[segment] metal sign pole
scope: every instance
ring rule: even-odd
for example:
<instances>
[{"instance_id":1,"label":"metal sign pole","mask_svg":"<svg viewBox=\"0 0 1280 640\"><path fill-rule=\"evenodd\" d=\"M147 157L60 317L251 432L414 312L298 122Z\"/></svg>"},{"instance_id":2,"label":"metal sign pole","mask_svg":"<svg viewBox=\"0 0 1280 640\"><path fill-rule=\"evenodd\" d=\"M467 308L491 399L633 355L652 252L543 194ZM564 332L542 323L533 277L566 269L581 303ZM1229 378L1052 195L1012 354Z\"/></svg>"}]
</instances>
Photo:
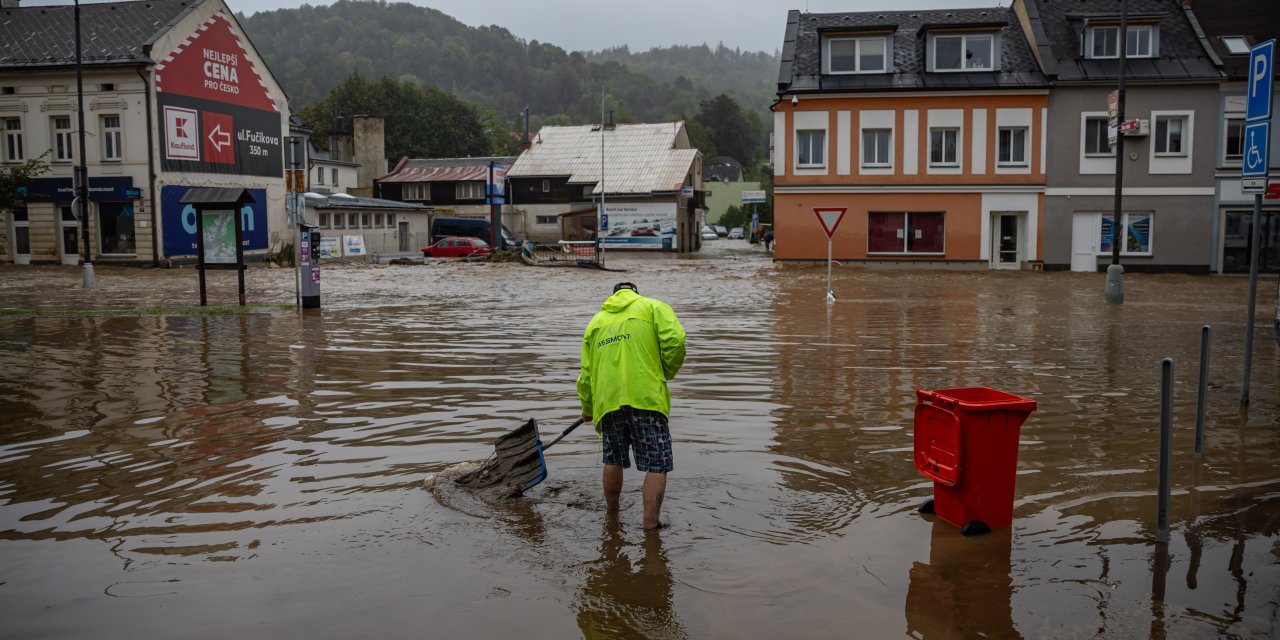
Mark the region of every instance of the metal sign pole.
<instances>
[{"instance_id":1,"label":"metal sign pole","mask_svg":"<svg viewBox=\"0 0 1280 640\"><path fill-rule=\"evenodd\" d=\"M826 298L828 303L833 303L835 300L832 290L832 237L829 235L828 240L827 280L827 294Z\"/></svg>"},{"instance_id":2,"label":"metal sign pole","mask_svg":"<svg viewBox=\"0 0 1280 640\"><path fill-rule=\"evenodd\" d=\"M1259 267L1262 194L1255 194L1251 235L1250 273L1244 351L1244 368L1240 404L1249 404L1253 333L1255 316L1257 292L1257 282Z\"/></svg>"}]
</instances>

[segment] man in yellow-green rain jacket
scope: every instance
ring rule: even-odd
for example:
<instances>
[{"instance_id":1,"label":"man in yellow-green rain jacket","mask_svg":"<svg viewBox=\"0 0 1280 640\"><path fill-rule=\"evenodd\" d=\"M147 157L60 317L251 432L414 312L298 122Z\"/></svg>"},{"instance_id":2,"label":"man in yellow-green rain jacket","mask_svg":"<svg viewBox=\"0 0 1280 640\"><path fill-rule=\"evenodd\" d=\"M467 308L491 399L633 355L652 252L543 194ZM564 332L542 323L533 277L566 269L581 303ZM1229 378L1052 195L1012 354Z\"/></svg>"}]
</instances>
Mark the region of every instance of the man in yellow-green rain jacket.
<instances>
[{"instance_id":1,"label":"man in yellow-green rain jacket","mask_svg":"<svg viewBox=\"0 0 1280 640\"><path fill-rule=\"evenodd\" d=\"M672 443L669 429L670 399L667 382L675 377L685 358L685 332L670 306L660 301L640 296L634 283L619 283L586 328L581 353L581 368L577 388L584 420L596 419L596 428L603 440L603 488L609 514L616 514L623 481L623 469L630 466L628 448L634 452L637 470L646 472L642 489L644 529L654 529L660 527L659 514L666 486L666 474L673 469Z\"/></svg>"}]
</instances>

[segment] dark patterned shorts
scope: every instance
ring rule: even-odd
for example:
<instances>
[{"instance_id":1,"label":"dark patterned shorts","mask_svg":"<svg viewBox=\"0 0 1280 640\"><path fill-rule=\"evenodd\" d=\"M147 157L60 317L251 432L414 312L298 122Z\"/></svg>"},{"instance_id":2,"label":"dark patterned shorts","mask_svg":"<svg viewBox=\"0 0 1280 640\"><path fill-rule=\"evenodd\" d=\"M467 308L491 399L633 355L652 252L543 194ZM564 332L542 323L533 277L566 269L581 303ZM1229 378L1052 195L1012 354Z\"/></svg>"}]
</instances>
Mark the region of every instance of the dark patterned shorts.
<instances>
[{"instance_id":1,"label":"dark patterned shorts","mask_svg":"<svg viewBox=\"0 0 1280 640\"><path fill-rule=\"evenodd\" d=\"M624 468L630 468L628 448L634 451L637 471L664 473L673 470L672 442L668 426L668 419L662 412L624 407L604 415L600 422L603 440L603 463L607 465L620 465Z\"/></svg>"}]
</instances>

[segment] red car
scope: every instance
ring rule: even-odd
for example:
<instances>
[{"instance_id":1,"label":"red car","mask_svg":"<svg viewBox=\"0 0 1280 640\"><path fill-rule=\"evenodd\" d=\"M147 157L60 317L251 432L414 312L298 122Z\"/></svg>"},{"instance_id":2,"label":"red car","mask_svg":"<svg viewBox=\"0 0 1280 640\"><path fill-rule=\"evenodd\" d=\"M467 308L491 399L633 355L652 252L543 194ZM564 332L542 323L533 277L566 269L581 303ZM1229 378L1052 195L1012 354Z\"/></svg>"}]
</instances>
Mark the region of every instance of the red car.
<instances>
[{"instance_id":1,"label":"red car","mask_svg":"<svg viewBox=\"0 0 1280 640\"><path fill-rule=\"evenodd\" d=\"M461 257L486 256L490 254L490 246L483 240L472 237L444 237L431 246L422 249L423 257Z\"/></svg>"}]
</instances>

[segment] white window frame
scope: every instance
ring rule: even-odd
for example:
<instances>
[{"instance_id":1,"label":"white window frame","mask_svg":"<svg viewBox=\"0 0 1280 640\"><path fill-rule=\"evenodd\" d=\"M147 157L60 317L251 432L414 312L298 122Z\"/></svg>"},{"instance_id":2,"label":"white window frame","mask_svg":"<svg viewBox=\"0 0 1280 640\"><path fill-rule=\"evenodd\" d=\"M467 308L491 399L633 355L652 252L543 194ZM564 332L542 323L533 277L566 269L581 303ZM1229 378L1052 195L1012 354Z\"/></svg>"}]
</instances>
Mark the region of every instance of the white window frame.
<instances>
[{"instance_id":1,"label":"white window frame","mask_svg":"<svg viewBox=\"0 0 1280 640\"><path fill-rule=\"evenodd\" d=\"M321 228L328 228L329 226L330 217L328 213L324 212L320 212L318 215L318 226Z\"/></svg>"},{"instance_id":2,"label":"white window frame","mask_svg":"<svg viewBox=\"0 0 1280 640\"><path fill-rule=\"evenodd\" d=\"M869 127L861 129L859 139L861 152L860 153L861 167L866 168L883 168L892 167L893 159L893 129L882 127ZM878 157L869 161L868 156L867 134L885 134L885 147L881 151L878 137L875 152L883 151L884 160L880 161Z\"/></svg>"},{"instance_id":3,"label":"white window frame","mask_svg":"<svg viewBox=\"0 0 1280 640\"><path fill-rule=\"evenodd\" d=\"M999 40L996 33L939 33L929 35L929 44L928 71L942 73L956 73L993 71L999 69L998 59L999 55ZM937 64L937 42L939 38L944 39L960 39L961 63L961 68L939 68ZM990 59L984 67L970 67L968 60L969 43L971 39L988 39L990 48Z\"/></svg>"},{"instance_id":4,"label":"white window frame","mask_svg":"<svg viewBox=\"0 0 1280 640\"><path fill-rule=\"evenodd\" d=\"M800 169L824 168L826 164L826 129L797 129L795 139L795 166ZM801 162L801 150L803 146L808 153L810 162ZM802 145L801 138L805 137L805 141Z\"/></svg>"},{"instance_id":5,"label":"white window frame","mask_svg":"<svg viewBox=\"0 0 1280 640\"><path fill-rule=\"evenodd\" d=\"M1251 49L1247 38L1239 35L1233 36L1221 36L1220 41L1227 50L1229 55L1248 55Z\"/></svg>"},{"instance_id":6,"label":"white window frame","mask_svg":"<svg viewBox=\"0 0 1280 640\"><path fill-rule=\"evenodd\" d=\"M928 153L928 161L930 167L959 167L962 154L960 127L948 126L935 126L929 128L929 138L927 143ZM933 142L935 132L943 134L943 158L940 160L935 160L933 154ZM954 154L954 158L948 161L945 156L945 138L947 133L952 133L954 136L954 142L953 146Z\"/></svg>"},{"instance_id":7,"label":"white window frame","mask_svg":"<svg viewBox=\"0 0 1280 640\"><path fill-rule=\"evenodd\" d=\"M124 158L122 143L123 139L122 132L122 117L118 114L103 114L99 119L102 142L102 162L121 162ZM109 126L108 120L115 118L115 126Z\"/></svg>"},{"instance_id":8,"label":"white window frame","mask_svg":"<svg viewBox=\"0 0 1280 640\"><path fill-rule=\"evenodd\" d=\"M1138 257L1154 255L1154 220L1156 216L1150 211L1142 212L1126 212L1122 214L1123 229L1121 235L1122 246L1120 255ZM1149 234L1146 251L1127 251L1128 230L1131 223L1131 217L1146 217L1149 221ZM1103 219L1114 217L1112 212L1102 212L1096 215L1095 236L1098 241L1097 256L1108 256L1112 254L1110 248L1103 250Z\"/></svg>"},{"instance_id":9,"label":"white window frame","mask_svg":"<svg viewBox=\"0 0 1280 640\"><path fill-rule=\"evenodd\" d=\"M997 166L1002 167L1028 167L1030 163L1030 127L1022 126L1002 126L997 128L996 146ZM1018 132L1022 132L1022 143L1020 147L1022 158L1018 160L1011 157L1015 147L1012 143L1013 135ZM1007 159L1000 157L1004 148L1002 137L1007 133L1010 137L1010 146L1011 156Z\"/></svg>"},{"instance_id":10,"label":"white window frame","mask_svg":"<svg viewBox=\"0 0 1280 640\"><path fill-rule=\"evenodd\" d=\"M317 177L316 184L321 185L325 185L324 179L325 171L325 167L321 166L317 168Z\"/></svg>"},{"instance_id":11,"label":"white window frame","mask_svg":"<svg viewBox=\"0 0 1280 640\"><path fill-rule=\"evenodd\" d=\"M1085 43L1084 57L1088 59L1117 59L1119 55L1119 25L1108 24L1088 27ZM1158 33L1154 25L1128 25L1126 36L1126 58L1151 58L1157 56L1157 39ZM1108 42L1114 49L1114 54L1105 52L1101 55L1095 54L1095 46L1098 36L1104 32L1108 34ZM1136 51L1137 47L1136 37L1140 33L1147 33L1147 51L1143 53ZM1128 41L1130 37L1135 38L1135 48L1131 51L1128 47Z\"/></svg>"},{"instance_id":12,"label":"white window frame","mask_svg":"<svg viewBox=\"0 0 1280 640\"><path fill-rule=\"evenodd\" d=\"M1172 113L1163 113L1159 115L1153 112L1151 125L1152 149L1153 157L1187 157L1190 153L1188 135L1190 131L1190 118L1185 114L1180 112ZM1167 147L1169 137L1167 129L1163 141L1158 134L1161 120L1166 121L1180 121L1179 150L1170 152ZM1163 151L1158 150L1161 142L1165 143L1167 148Z\"/></svg>"},{"instance_id":13,"label":"white window frame","mask_svg":"<svg viewBox=\"0 0 1280 640\"><path fill-rule=\"evenodd\" d=\"M9 163L16 163L25 161L25 154L22 123L22 117L0 117L4 137L0 150L4 154L2 160ZM17 122L15 130L8 128L11 122Z\"/></svg>"},{"instance_id":14,"label":"white window frame","mask_svg":"<svg viewBox=\"0 0 1280 640\"><path fill-rule=\"evenodd\" d=\"M430 183L405 183L402 188L402 200L407 201L430 201L431 190Z\"/></svg>"},{"instance_id":15,"label":"white window frame","mask_svg":"<svg viewBox=\"0 0 1280 640\"><path fill-rule=\"evenodd\" d=\"M458 200L475 200L484 199L485 195L484 191L484 182L480 181L460 181L455 183L455 198Z\"/></svg>"},{"instance_id":16,"label":"white window frame","mask_svg":"<svg viewBox=\"0 0 1280 640\"><path fill-rule=\"evenodd\" d=\"M541 189L542 193L551 193L551 179L542 179Z\"/></svg>"},{"instance_id":17,"label":"white window frame","mask_svg":"<svg viewBox=\"0 0 1280 640\"><path fill-rule=\"evenodd\" d=\"M861 37L841 37L823 38L823 67L826 73L832 75L888 73L890 58L890 48L889 39L884 36L863 36ZM831 50L833 43L854 42L854 58L855 68L851 70L837 70L832 67L831 60ZM880 42L882 49L882 63L880 68L863 68L862 48L864 42L876 41Z\"/></svg>"},{"instance_id":18,"label":"white window frame","mask_svg":"<svg viewBox=\"0 0 1280 640\"><path fill-rule=\"evenodd\" d=\"M535 218L535 224L540 225L557 225L559 221L558 216L554 215L537 215Z\"/></svg>"},{"instance_id":19,"label":"white window frame","mask_svg":"<svg viewBox=\"0 0 1280 640\"><path fill-rule=\"evenodd\" d=\"M1246 122L1245 118L1243 114L1228 114L1224 116L1223 127L1222 152L1222 162L1224 165L1237 166L1241 164L1243 160L1243 148L1244 142L1243 135ZM1230 132L1233 122L1238 124L1240 132L1238 139L1240 146L1239 153L1233 155L1229 153L1228 146L1230 139Z\"/></svg>"},{"instance_id":20,"label":"white window frame","mask_svg":"<svg viewBox=\"0 0 1280 640\"><path fill-rule=\"evenodd\" d=\"M1103 131L1106 131L1109 125L1109 121L1106 115L1099 116L1095 115L1083 114L1082 124L1081 155L1087 158L1114 158L1115 154L1115 146L1106 144L1107 152L1090 152L1088 148L1088 144L1090 140L1088 126L1091 121L1101 122ZM1102 142L1106 143L1105 138Z\"/></svg>"},{"instance_id":21,"label":"white window frame","mask_svg":"<svg viewBox=\"0 0 1280 640\"><path fill-rule=\"evenodd\" d=\"M332 229L345 229L345 214L336 212L332 216Z\"/></svg>"},{"instance_id":22,"label":"white window frame","mask_svg":"<svg viewBox=\"0 0 1280 640\"><path fill-rule=\"evenodd\" d=\"M360 229L359 222L359 213L347 213L347 224L346 229Z\"/></svg>"},{"instance_id":23,"label":"white window frame","mask_svg":"<svg viewBox=\"0 0 1280 640\"><path fill-rule=\"evenodd\" d=\"M337 168L331 168L331 172L330 174L331 178L332 186L339 186L339 174Z\"/></svg>"},{"instance_id":24,"label":"white window frame","mask_svg":"<svg viewBox=\"0 0 1280 640\"><path fill-rule=\"evenodd\" d=\"M51 162L60 163L75 162L75 153L72 120L71 115L55 115L50 117L51 149L52 153ZM66 118L67 126L63 128L58 126L58 120Z\"/></svg>"}]
</instances>

